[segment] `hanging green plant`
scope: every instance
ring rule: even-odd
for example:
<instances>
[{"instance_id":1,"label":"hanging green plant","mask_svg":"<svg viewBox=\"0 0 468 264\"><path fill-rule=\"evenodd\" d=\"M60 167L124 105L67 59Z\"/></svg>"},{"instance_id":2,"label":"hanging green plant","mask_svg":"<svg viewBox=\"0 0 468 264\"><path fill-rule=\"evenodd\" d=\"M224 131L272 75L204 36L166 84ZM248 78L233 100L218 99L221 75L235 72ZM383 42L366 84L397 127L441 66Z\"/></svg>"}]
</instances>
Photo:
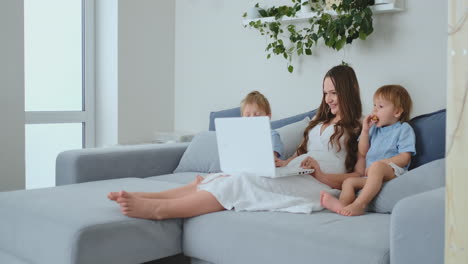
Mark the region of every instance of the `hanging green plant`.
<instances>
[{"instance_id":1,"label":"hanging green plant","mask_svg":"<svg viewBox=\"0 0 468 264\"><path fill-rule=\"evenodd\" d=\"M342 49L345 44L350 44L357 38L364 40L373 32L373 22L372 18L373 14L370 6L374 4L374 0L344 0L331 4L330 9L326 9L326 0L311 0L307 1L297 0L291 0L293 5L289 6L285 5L277 7L261 8L257 2L255 7L260 17L271 17L275 19L253 19L244 27L250 27L258 30L260 34L267 37L267 44L266 49L267 55L267 59L270 59L272 54L283 56L287 61L287 69L291 73L295 70L292 61L294 56L309 55L313 55L313 46L322 40L326 46L338 51ZM290 18L294 18L301 9L301 8L310 8L312 16L301 24L293 24ZM247 18L247 11L242 17Z\"/></svg>"}]
</instances>

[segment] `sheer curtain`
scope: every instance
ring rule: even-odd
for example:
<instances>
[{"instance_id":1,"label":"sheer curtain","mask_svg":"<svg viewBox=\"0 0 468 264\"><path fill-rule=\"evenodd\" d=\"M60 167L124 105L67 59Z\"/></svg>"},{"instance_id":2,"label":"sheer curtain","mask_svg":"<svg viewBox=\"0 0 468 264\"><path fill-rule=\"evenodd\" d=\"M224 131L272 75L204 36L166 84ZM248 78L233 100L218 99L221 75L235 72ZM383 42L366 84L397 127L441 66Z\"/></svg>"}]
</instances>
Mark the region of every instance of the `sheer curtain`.
<instances>
[{"instance_id":1,"label":"sheer curtain","mask_svg":"<svg viewBox=\"0 0 468 264\"><path fill-rule=\"evenodd\" d=\"M468 185L468 178L466 174L468 171L468 108L467 104L468 88L468 0L450 0L448 8L448 59L447 114L447 172L446 180L447 186L446 209L446 229L445 264L468 263L468 211L466 205L468 198L468 192L465 190Z\"/></svg>"}]
</instances>

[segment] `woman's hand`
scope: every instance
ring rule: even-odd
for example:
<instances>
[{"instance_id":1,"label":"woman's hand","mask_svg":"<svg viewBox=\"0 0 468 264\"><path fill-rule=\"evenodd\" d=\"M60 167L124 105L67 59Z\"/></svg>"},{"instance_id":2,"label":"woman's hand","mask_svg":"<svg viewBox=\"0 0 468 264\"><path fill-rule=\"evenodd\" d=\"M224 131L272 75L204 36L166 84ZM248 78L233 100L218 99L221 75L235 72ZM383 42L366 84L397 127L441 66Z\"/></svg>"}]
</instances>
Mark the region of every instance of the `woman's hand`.
<instances>
[{"instance_id":1,"label":"woman's hand","mask_svg":"<svg viewBox=\"0 0 468 264\"><path fill-rule=\"evenodd\" d=\"M321 171L319 163L314 159L312 157L308 156L301 162L301 168L308 169L312 169L316 170L311 174L314 176L318 174L321 174Z\"/></svg>"},{"instance_id":2,"label":"woman's hand","mask_svg":"<svg viewBox=\"0 0 468 264\"><path fill-rule=\"evenodd\" d=\"M319 181L331 187L333 183L326 174L322 172L319 164L316 160L311 157L306 157L301 164L301 167L305 169L314 169L314 171L311 175Z\"/></svg>"},{"instance_id":3,"label":"woman's hand","mask_svg":"<svg viewBox=\"0 0 468 264\"><path fill-rule=\"evenodd\" d=\"M278 167L284 167L289 163L288 160L282 160L276 157L275 158L275 166Z\"/></svg>"},{"instance_id":4,"label":"woman's hand","mask_svg":"<svg viewBox=\"0 0 468 264\"><path fill-rule=\"evenodd\" d=\"M300 167L304 169L310 169L314 168L312 166L314 159L312 157L308 156L301 162Z\"/></svg>"}]
</instances>

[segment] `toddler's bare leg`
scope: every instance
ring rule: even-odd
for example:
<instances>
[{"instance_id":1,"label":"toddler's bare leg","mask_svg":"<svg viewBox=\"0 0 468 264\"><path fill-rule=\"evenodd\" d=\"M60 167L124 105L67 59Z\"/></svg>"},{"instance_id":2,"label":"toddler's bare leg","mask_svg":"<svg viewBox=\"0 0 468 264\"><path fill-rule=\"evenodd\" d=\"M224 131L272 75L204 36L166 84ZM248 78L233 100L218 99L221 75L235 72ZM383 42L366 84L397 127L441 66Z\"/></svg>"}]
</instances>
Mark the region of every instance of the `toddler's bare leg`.
<instances>
[{"instance_id":1,"label":"toddler's bare leg","mask_svg":"<svg viewBox=\"0 0 468 264\"><path fill-rule=\"evenodd\" d=\"M118 202L120 203L122 214L132 217L150 219L154 219L185 218L224 210L224 208L211 193L204 191L199 191L179 198L171 199L150 199L138 197L126 192L122 191Z\"/></svg>"},{"instance_id":2,"label":"toddler's bare leg","mask_svg":"<svg viewBox=\"0 0 468 264\"><path fill-rule=\"evenodd\" d=\"M138 197L152 199L168 199L177 198L196 192L198 184L204 179L201 175L197 175L194 181L184 186L164 191L160 192L132 192L131 194ZM117 201L120 195L120 192L110 192L107 197L111 200Z\"/></svg>"},{"instance_id":3,"label":"toddler's bare leg","mask_svg":"<svg viewBox=\"0 0 468 264\"><path fill-rule=\"evenodd\" d=\"M368 177L364 186L359 196L355 200L355 201L341 210L340 214L347 216L355 216L364 214L366 208L369 203L377 194L380 190L383 182L395 178L394 172L392 168L387 164L383 162L374 162L369 168L368 173Z\"/></svg>"},{"instance_id":4,"label":"toddler's bare leg","mask_svg":"<svg viewBox=\"0 0 468 264\"><path fill-rule=\"evenodd\" d=\"M356 198L356 190L361 189L365 186L366 178L360 177L352 177L354 178L349 178L345 180L342 187L342 191L340 195L340 202L345 206L346 206L352 203Z\"/></svg>"},{"instance_id":5,"label":"toddler's bare leg","mask_svg":"<svg viewBox=\"0 0 468 264\"><path fill-rule=\"evenodd\" d=\"M355 197L355 193L356 189L359 189L363 187L365 183L365 178L357 177L352 177L354 178L349 178L344 181L342 187L342 191L340 195L340 199L338 199L333 196L325 191L321 191L321 205L331 211L338 213L346 206L350 204L354 201Z\"/></svg>"}]
</instances>

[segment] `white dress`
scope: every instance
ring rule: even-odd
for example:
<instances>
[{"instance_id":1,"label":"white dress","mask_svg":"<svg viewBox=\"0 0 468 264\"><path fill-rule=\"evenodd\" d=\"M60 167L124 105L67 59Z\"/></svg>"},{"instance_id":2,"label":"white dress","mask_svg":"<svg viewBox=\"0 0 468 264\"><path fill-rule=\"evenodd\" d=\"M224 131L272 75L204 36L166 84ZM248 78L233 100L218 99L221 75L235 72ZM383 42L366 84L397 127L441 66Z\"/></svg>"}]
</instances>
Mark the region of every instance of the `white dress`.
<instances>
[{"instance_id":1,"label":"white dress","mask_svg":"<svg viewBox=\"0 0 468 264\"><path fill-rule=\"evenodd\" d=\"M320 182L310 175L302 175L277 178L271 178L255 176L243 174L234 174L228 175L224 173L208 174L205 179L199 184L198 189L208 191L214 195L224 208L228 210L233 209L237 211L278 211L298 213L309 213L313 211L318 211L323 209L320 204L320 191L325 190L329 192L337 194L340 190L333 190L328 186ZM303 159L307 156L311 156L319 162L321 170L325 173L346 173L345 165L346 151L342 142L341 142L342 149L338 152L336 146L332 147L329 143L329 139L334 132L334 126L330 125L320 134L322 123L312 129L309 133L308 152L293 159L287 166L299 167Z\"/></svg>"}]
</instances>

